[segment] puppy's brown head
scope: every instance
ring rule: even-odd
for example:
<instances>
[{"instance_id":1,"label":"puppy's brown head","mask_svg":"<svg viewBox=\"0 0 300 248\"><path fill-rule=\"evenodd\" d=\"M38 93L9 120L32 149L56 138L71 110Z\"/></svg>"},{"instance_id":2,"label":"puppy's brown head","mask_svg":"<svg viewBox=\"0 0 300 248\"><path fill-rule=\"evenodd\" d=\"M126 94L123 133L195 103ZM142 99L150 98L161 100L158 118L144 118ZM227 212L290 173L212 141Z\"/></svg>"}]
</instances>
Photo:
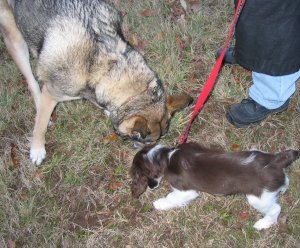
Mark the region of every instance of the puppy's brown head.
<instances>
[{"instance_id":1,"label":"puppy's brown head","mask_svg":"<svg viewBox=\"0 0 300 248\"><path fill-rule=\"evenodd\" d=\"M145 192L148 185L151 189L158 185L157 179L162 177L165 170L167 166L167 154L170 149L165 147L161 145L150 145L146 146L135 155L130 172L132 179L131 187L132 197L138 198L141 194Z\"/></svg>"}]
</instances>

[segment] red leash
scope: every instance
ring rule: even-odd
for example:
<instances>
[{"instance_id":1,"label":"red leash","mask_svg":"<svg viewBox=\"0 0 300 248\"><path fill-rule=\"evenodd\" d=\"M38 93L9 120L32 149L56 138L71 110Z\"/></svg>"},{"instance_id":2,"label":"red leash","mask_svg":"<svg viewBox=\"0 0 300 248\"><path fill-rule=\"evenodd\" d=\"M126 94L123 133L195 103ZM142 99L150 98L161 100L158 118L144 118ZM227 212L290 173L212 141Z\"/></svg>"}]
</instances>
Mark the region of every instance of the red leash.
<instances>
[{"instance_id":1,"label":"red leash","mask_svg":"<svg viewBox=\"0 0 300 248\"><path fill-rule=\"evenodd\" d=\"M216 81L216 79L219 73L225 54L227 48L230 40L237 20L243 8L246 1L247 0L239 0L235 12L227 39L221 54L217 60L212 71L203 87L202 91L199 95L189 122L186 128L184 133L179 136L179 140L181 144L185 143L187 139L191 126L196 116L203 106L203 105L207 99Z\"/></svg>"}]
</instances>

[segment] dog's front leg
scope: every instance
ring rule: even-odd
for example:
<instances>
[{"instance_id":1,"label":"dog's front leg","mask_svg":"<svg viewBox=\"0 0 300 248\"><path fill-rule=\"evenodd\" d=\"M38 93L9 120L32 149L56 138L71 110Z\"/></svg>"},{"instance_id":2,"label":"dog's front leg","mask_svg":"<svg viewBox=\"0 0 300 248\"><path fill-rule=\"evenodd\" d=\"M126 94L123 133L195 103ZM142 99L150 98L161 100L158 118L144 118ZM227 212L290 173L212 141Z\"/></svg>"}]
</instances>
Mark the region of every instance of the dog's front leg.
<instances>
[{"instance_id":1,"label":"dog's front leg","mask_svg":"<svg viewBox=\"0 0 300 248\"><path fill-rule=\"evenodd\" d=\"M29 53L27 45L24 39L15 22L14 17L11 10L6 1L0 1L0 30L3 34L4 41L6 45L8 51L14 60L16 64L26 79L29 89L31 92L34 99L35 105L37 110L40 99L41 92L38 84L33 75L29 59Z\"/></svg>"},{"instance_id":2,"label":"dog's front leg","mask_svg":"<svg viewBox=\"0 0 300 248\"><path fill-rule=\"evenodd\" d=\"M197 198L199 194L194 190L181 191L177 189L173 188L173 192L169 193L165 198L161 198L154 202L153 204L156 209L161 210L167 210L172 208L181 207L185 206L186 205L191 201Z\"/></svg>"},{"instance_id":3,"label":"dog's front leg","mask_svg":"<svg viewBox=\"0 0 300 248\"><path fill-rule=\"evenodd\" d=\"M30 157L32 161L33 164L40 165L43 160L46 156L45 143L45 135L47 128L51 115L52 112L57 104L57 101L52 97L47 88L45 84L42 90L41 98L37 110L37 114L35 122L35 124L33 132L33 137L30 152Z\"/></svg>"}]
</instances>

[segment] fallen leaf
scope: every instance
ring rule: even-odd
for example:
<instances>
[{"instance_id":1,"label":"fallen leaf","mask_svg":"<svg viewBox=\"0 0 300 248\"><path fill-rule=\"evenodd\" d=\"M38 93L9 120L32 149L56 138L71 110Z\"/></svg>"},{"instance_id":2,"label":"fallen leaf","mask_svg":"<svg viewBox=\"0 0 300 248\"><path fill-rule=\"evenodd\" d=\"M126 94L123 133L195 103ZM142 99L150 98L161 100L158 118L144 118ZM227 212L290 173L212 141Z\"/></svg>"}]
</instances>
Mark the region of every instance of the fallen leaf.
<instances>
[{"instance_id":1,"label":"fallen leaf","mask_svg":"<svg viewBox=\"0 0 300 248\"><path fill-rule=\"evenodd\" d=\"M147 8L143 10L140 14L141 16L146 17L154 16L155 15L155 11L153 9Z\"/></svg>"},{"instance_id":2,"label":"fallen leaf","mask_svg":"<svg viewBox=\"0 0 300 248\"><path fill-rule=\"evenodd\" d=\"M239 230L241 230L243 226L244 225L240 222L238 222L235 224L235 228Z\"/></svg>"},{"instance_id":3,"label":"fallen leaf","mask_svg":"<svg viewBox=\"0 0 300 248\"><path fill-rule=\"evenodd\" d=\"M231 148L232 151L240 151L241 150L241 146L237 144L233 144Z\"/></svg>"},{"instance_id":4,"label":"fallen leaf","mask_svg":"<svg viewBox=\"0 0 300 248\"><path fill-rule=\"evenodd\" d=\"M194 69L198 71L202 71L202 69L203 69L205 65L204 61L200 58L195 58L197 59L192 59L190 63L190 66L194 68Z\"/></svg>"},{"instance_id":5,"label":"fallen leaf","mask_svg":"<svg viewBox=\"0 0 300 248\"><path fill-rule=\"evenodd\" d=\"M194 73L190 75L189 75L187 79L188 82L192 84L196 84L198 81L197 75Z\"/></svg>"},{"instance_id":6,"label":"fallen leaf","mask_svg":"<svg viewBox=\"0 0 300 248\"><path fill-rule=\"evenodd\" d=\"M112 212L110 211L100 211L96 213L98 217L102 220L108 219L112 214Z\"/></svg>"},{"instance_id":7,"label":"fallen leaf","mask_svg":"<svg viewBox=\"0 0 300 248\"><path fill-rule=\"evenodd\" d=\"M118 181L115 181L111 183L109 187L109 189L113 190L111 191L115 191L124 185L123 184L123 183Z\"/></svg>"},{"instance_id":8,"label":"fallen leaf","mask_svg":"<svg viewBox=\"0 0 300 248\"><path fill-rule=\"evenodd\" d=\"M242 212L239 214L239 218L241 221L245 221L248 220L249 216L249 213L247 212Z\"/></svg>"},{"instance_id":9,"label":"fallen leaf","mask_svg":"<svg viewBox=\"0 0 300 248\"><path fill-rule=\"evenodd\" d=\"M68 125L67 128L70 132L74 131L76 129L76 125L71 123L71 124Z\"/></svg>"},{"instance_id":10,"label":"fallen leaf","mask_svg":"<svg viewBox=\"0 0 300 248\"><path fill-rule=\"evenodd\" d=\"M155 38L158 40L160 40L166 36L166 34L162 31L160 32L157 34L156 34Z\"/></svg>"},{"instance_id":11,"label":"fallen leaf","mask_svg":"<svg viewBox=\"0 0 300 248\"><path fill-rule=\"evenodd\" d=\"M18 199L21 201L25 201L23 200L27 199L27 195L26 191L22 189L18 194Z\"/></svg>"},{"instance_id":12,"label":"fallen leaf","mask_svg":"<svg viewBox=\"0 0 300 248\"><path fill-rule=\"evenodd\" d=\"M126 163L126 162L129 157L129 156L128 152L127 152L123 150L117 149L113 149L111 150L111 154L115 159L115 160L119 161L121 164L122 162Z\"/></svg>"},{"instance_id":13,"label":"fallen leaf","mask_svg":"<svg viewBox=\"0 0 300 248\"><path fill-rule=\"evenodd\" d=\"M118 135L114 132L109 135L103 138L102 143L105 145L112 142L116 141L118 139Z\"/></svg>"},{"instance_id":14,"label":"fallen leaf","mask_svg":"<svg viewBox=\"0 0 300 248\"><path fill-rule=\"evenodd\" d=\"M112 219L112 220L107 221L104 225L105 228L109 229L115 225L116 225L116 221Z\"/></svg>"},{"instance_id":15,"label":"fallen leaf","mask_svg":"<svg viewBox=\"0 0 300 248\"><path fill-rule=\"evenodd\" d=\"M20 166L20 160L17 154L18 147L17 146L15 143L11 143L11 158L13 166L18 169Z\"/></svg>"},{"instance_id":16,"label":"fallen leaf","mask_svg":"<svg viewBox=\"0 0 300 248\"><path fill-rule=\"evenodd\" d=\"M288 205L292 206L294 201L292 197L290 196L285 196L284 199L287 204L288 202Z\"/></svg>"},{"instance_id":17,"label":"fallen leaf","mask_svg":"<svg viewBox=\"0 0 300 248\"><path fill-rule=\"evenodd\" d=\"M180 34L177 33L175 36L175 42L177 47L179 51L182 51L183 50L185 46L182 38Z\"/></svg>"},{"instance_id":18,"label":"fallen leaf","mask_svg":"<svg viewBox=\"0 0 300 248\"><path fill-rule=\"evenodd\" d=\"M20 79L20 83L24 86L28 87L28 84L26 79L22 79L21 81Z\"/></svg>"},{"instance_id":19,"label":"fallen leaf","mask_svg":"<svg viewBox=\"0 0 300 248\"><path fill-rule=\"evenodd\" d=\"M188 35L185 39L185 46L190 46L192 43L192 36Z\"/></svg>"},{"instance_id":20,"label":"fallen leaf","mask_svg":"<svg viewBox=\"0 0 300 248\"><path fill-rule=\"evenodd\" d=\"M33 177L35 178L33 179L36 179L40 181L44 178L44 173L41 171L37 171L35 172Z\"/></svg>"},{"instance_id":21,"label":"fallen leaf","mask_svg":"<svg viewBox=\"0 0 300 248\"><path fill-rule=\"evenodd\" d=\"M96 214L94 214L89 211L83 211L76 214L73 220L73 223L83 228L92 227L96 226L98 223L98 218ZM75 227L71 228L72 229L76 229L76 225Z\"/></svg>"}]
</instances>

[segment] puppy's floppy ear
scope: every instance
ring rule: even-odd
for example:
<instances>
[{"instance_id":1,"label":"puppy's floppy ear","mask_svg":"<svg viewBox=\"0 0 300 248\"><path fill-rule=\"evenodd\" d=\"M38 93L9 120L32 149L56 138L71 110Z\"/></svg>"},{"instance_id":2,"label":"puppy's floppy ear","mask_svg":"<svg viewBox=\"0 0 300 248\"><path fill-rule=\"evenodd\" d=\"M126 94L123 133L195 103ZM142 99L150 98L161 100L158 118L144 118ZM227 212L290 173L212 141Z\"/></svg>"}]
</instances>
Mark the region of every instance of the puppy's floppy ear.
<instances>
[{"instance_id":1,"label":"puppy's floppy ear","mask_svg":"<svg viewBox=\"0 0 300 248\"><path fill-rule=\"evenodd\" d=\"M132 178L131 189L132 196L135 198L137 198L146 191L148 184L148 179L147 177L143 175L141 168L136 164L133 164L133 165L130 172Z\"/></svg>"},{"instance_id":2,"label":"puppy's floppy ear","mask_svg":"<svg viewBox=\"0 0 300 248\"><path fill-rule=\"evenodd\" d=\"M184 93L180 94L172 95L168 96L167 101L167 105L166 105L168 110L171 115L176 111L184 108L188 106L193 100L193 98L187 94Z\"/></svg>"}]
</instances>

